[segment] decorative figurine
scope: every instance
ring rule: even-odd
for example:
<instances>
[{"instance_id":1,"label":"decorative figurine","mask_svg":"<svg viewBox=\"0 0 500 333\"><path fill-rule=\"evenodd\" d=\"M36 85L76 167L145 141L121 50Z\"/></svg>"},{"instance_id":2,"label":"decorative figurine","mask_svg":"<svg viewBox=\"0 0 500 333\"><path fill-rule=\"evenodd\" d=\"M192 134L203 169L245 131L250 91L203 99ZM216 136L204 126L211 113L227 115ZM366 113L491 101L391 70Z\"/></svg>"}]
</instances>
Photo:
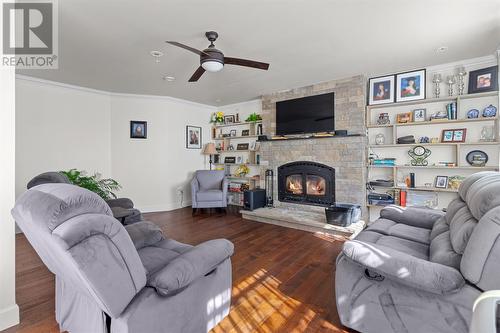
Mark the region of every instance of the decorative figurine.
<instances>
[{"instance_id":1,"label":"decorative figurine","mask_svg":"<svg viewBox=\"0 0 500 333\"><path fill-rule=\"evenodd\" d=\"M484 107L483 113L483 117L495 117L497 113L497 108L491 104L490 105L485 108Z\"/></svg>"},{"instance_id":2,"label":"decorative figurine","mask_svg":"<svg viewBox=\"0 0 500 333\"><path fill-rule=\"evenodd\" d=\"M430 143L430 141L429 137L424 136L419 139L419 143Z\"/></svg>"},{"instance_id":3,"label":"decorative figurine","mask_svg":"<svg viewBox=\"0 0 500 333\"><path fill-rule=\"evenodd\" d=\"M458 95L463 95L465 90L465 86L464 79L467 73L464 66L460 66L462 67L459 67L457 75L458 77Z\"/></svg>"},{"instance_id":4,"label":"decorative figurine","mask_svg":"<svg viewBox=\"0 0 500 333\"><path fill-rule=\"evenodd\" d=\"M481 131L480 141L489 142L495 141L494 126L484 126Z\"/></svg>"},{"instance_id":5,"label":"decorative figurine","mask_svg":"<svg viewBox=\"0 0 500 333\"><path fill-rule=\"evenodd\" d=\"M428 164L427 158L431 155L431 151L428 149L422 146L416 146L414 147L408 151L408 155L412 158L411 163L412 166L427 166Z\"/></svg>"},{"instance_id":6,"label":"decorative figurine","mask_svg":"<svg viewBox=\"0 0 500 333\"><path fill-rule=\"evenodd\" d=\"M434 83L434 92L435 98L439 98L440 96L440 82L442 82L442 79L441 74L437 73L435 74L434 74L432 82Z\"/></svg>"},{"instance_id":7,"label":"decorative figurine","mask_svg":"<svg viewBox=\"0 0 500 333\"><path fill-rule=\"evenodd\" d=\"M453 86L456 82L456 79L454 75L450 75L446 77L446 82L448 85L448 96L453 96Z\"/></svg>"},{"instance_id":8,"label":"decorative figurine","mask_svg":"<svg viewBox=\"0 0 500 333\"><path fill-rule=\"evenodd\" d=\"M390 124L390 121L388 113L380 113L378 118L377 120L377 124L380 125L386 125Z\"/></svg>"},{"instance_id":9,"label":"decorative figurine","mask_svg":"<svg viewBox=\"0 0 500 333\"><path fill-rule=\"evenodd\" d=\"M385 142L385 138L384 134L380 133L376 135L375 140L376 145L383 145Z\"/></svg>"},{"instance_id":10,"label":"decorative figurine","mask_svg":"<svg viewBox=\"0 0 500 333\"><path fill-rule=\"evenodd\" d=\"M479 116L479 110L475 109L472 109L467 112L467 118L470 119L478 118Z\"/></svg>"}]
</instances>

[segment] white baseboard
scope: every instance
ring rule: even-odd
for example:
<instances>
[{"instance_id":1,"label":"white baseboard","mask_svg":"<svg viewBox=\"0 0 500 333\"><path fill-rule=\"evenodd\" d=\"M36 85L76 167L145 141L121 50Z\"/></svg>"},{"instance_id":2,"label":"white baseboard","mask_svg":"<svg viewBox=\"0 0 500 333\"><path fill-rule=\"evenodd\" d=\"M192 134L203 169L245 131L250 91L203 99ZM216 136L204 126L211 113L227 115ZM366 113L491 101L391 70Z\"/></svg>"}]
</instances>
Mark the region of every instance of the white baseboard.
<instances>
[{"instance_id":1,"label":"white baseboard","mask_svg":"<svg viewBox=\"0 0 500 333\"><path fill-rule=\"evenodd\" d=\"M17 304L15 304L11 306L4 309L0 309L0 331L1 331L15 325L19 324L19 308Z\"/></svg>"},{"instance_id":2,"label":"white baseboard","mask_svg":"<svg viewBox=\"0 0 500 333\"><path fill-rule=\"evenodd\" d=\"M183 202L182 206L178 203L171 203L160 205L136 206L138 207L134 207L138 209L143 213L147 213L156 212L169 211L186 207L191 206L192 202L190 201L187 201Z\"/></svg>"}]
</instances>

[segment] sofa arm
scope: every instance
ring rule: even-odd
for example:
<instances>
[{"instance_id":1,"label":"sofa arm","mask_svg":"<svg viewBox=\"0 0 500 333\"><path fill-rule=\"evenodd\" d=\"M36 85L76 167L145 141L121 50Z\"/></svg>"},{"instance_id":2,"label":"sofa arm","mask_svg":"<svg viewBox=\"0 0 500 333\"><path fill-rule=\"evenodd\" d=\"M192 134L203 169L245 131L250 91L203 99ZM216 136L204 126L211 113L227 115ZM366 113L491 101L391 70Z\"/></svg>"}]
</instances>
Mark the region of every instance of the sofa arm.
<instances>
[{"instance_id":1,"label":"sofa arm","mask_svg":"<svg viewBox=\"0 0 500 333\"><path fill-rule=\"evenodd\" d=\"M127 209L131 209L134 208L134 204L132 200L128 198L119 198L115 199L112 199L106 200L106 202L110 207L111 208L115 207L119 207Z\"/></svg>"},{"instance_id":2,"label":"sofa arm","mask_svg":"<svg viewBox=\"0 0 500 333\"><path fill-rule=\"evenodd\" d=\"M445 294L455 292L464 286L465 281L459 271L451 267L427 261L390 248L385 246L353 240L345 243L342 250L343 254L351 260L389 279L414 288L437 294Z\"/></svg>"},{"instance_id":3,"label":"sofa arm","mask_svg":"<svg viewBox=\"0 0 500 333\"><path fill-rule=\"evenodd\" d=\"M417 227L428 229L432 229L433 225L439 218L443 217L445 213L441 211L423 207L403 207L392 205L390 205L381 210L380 217L391 220L395 222Z\"/></svg>"},{"instance_id":4,"label":"sofa arm","mask_svg":"<svg viewBox=\"0 0 500 333\"><path fill-rule=\"evenodd\" d=\"M206 275L212 271L222 262L231 256L234 251L234 246L230 241L223 239L218 239L205 242L198 245L180 255L167 264L164 268L151 275L148 280L147 286L154 287L159 295L165 296L169 296L173 293L187 286L194 281Z\"/></svg>"},{"instance_id":5,"label":"sofa arm","mask_svg":"<svg viewBox=\"0 0 500 333\"><path fill-rule=\"evenodd\" d=\"M164 239L162 231L157 225L151 222L147 221L143 221L135 223L128 225L126 225L125 228L129 235L136 249L138 250L144 247L151 246Z\"/></svg>"}]
</instances>

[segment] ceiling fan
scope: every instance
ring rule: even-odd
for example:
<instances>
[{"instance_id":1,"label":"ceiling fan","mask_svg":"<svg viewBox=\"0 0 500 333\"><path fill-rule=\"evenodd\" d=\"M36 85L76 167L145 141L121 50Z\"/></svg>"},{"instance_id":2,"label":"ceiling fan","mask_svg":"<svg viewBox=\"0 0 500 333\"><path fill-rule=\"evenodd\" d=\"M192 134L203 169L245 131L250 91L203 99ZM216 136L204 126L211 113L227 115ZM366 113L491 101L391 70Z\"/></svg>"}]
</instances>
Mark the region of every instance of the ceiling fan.
<instances>
[{"instance_id":1,"label":"ceiling fan","mask_svg":"<svg viewBox=\"0 0 500 333\"><path fill-rule=\"evenodd\" d=\"M225 57L223 53L220 50L216 49L214 43L218 37L217 32L213 31L205 32L205 35L210 42L210 46L202 51L196 49L178 42L172 41L166 41L170 44L187 50L199 55L200 57L200 65L188 81L190 82L194 82L198 81L205 71L213 72L217 72L221 70L225 64L250 67L264 70L268 70L270 64L239 58Z\"/></svg>"}]
</instances>

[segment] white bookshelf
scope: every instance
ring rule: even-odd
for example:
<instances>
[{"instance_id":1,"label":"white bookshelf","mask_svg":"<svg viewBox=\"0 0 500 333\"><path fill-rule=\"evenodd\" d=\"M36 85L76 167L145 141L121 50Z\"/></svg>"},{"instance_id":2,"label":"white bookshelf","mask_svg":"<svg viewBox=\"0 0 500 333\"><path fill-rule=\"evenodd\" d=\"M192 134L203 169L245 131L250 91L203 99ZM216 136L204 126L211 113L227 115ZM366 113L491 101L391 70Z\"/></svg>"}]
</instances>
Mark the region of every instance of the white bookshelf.
<instances>
[{"instance_id":1,"label":"white bookshelf","mask_svg":"<svg viewBox=\"0 0 500 333\"><path fill-rule=\"evenodd\" d=\"M476 172L487 170L499 170L500 158L500 139L498 110L496 117L483 117L472 119L467 119L467 111L474 108L479 110L481 115L484 108L491 104L499 108L499 93L497 91L477 94L437 98L432 98L416 101L366 106L366 123L368 140L367 157L371 153L375 154L380 158L396 158L396 166L370 165L367 160L367 181L379 179L390 179L394 180L395 187L375 187L375 191L383 193L395 189L401 189L411 192L428 192L437 194L438 208L445 208L457 195L457 190L434 188L434 180L436 176L466 176ZM397 114L425 108L427 118L435 112L445 110L447 103L457 102L457 120L438 120L397 124L396 119ZM463 143L450 143L446 142L430 143L418 143L420 137L441 138L442 129L459 129L467 128L466 141ZM431 155L427 158L429 166L411 166L408 151L413 147L420 145L431 150ZM470 166L466 160L467 153L473 150L481 150L487 153L489 158L485 166L481 167ZM481 131L484 126L493 126L495 135L494 141L481 141ZM396 185L411 172L415 173L415 188L408 188ZM411 144L397 144L397 138L407 135L414 135L416 142ZM391 124L378 125L377 120L380 113L388 113ZM378 216L380 206L368 205L370 212L370 218ZM380 132L385 136L385 143L380 145L375 144L375 138ZM453 162L457 166L447 166L435 165L439 162Z\"/></svg>"},{"instance_id":2,"label":"white bookshelf","mask_svg":"<svg viewBox=\"0 0 500 333\"><path fill-rule=\"evenodd\" d=\"M248 184L250 189L255 188L260 182L260 171L261 165L258 163L259 147L257 131L257 126L263 122L261 120L256 122L244 122L228 124L214 125L212 128L212 140L215 142L216 146L221 145L225 146L223 150L218 150L219 162L214 164L216 168L225 170L228 180L232 183ZM228 205L241 206L243 192L228 192ZM251 172L244 177L239 177L234 175L237 168L242 165L247 165ZM238 143L248 143L250 147L253 141L256 145L256 149L237 150ZM241 157L242 161L234 163L225 163L224 158L228 156ZM230 136L222 136L230 134L232 130L236 131L236 135ZM242 130L248 130L249 135L242 135ZM233 150L227 150L229 145L233 145Z\"/></svg>"}]
</instances>

